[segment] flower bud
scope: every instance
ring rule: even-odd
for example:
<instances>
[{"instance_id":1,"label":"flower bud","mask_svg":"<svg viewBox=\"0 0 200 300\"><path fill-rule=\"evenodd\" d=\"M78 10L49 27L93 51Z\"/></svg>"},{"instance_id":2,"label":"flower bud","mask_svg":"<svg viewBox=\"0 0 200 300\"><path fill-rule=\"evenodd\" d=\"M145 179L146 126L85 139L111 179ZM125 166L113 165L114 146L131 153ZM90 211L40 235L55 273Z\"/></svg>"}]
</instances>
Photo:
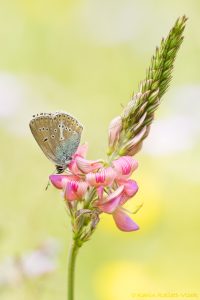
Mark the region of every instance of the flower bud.
<instances>
[{"instance_id":1,"label":"flower bud","mask_svg":"<svg viewBox=\"0 0 200 300\"><path fill-rule=\"evenodd\" d=\"M109 126L109 149L108 154L112 153L117 142L118 142L120 133L122 128L122 120L121 116L117 116L119 117L114 118L111 122Z\"/></svg>"},{"instance_id":2,"label":"flower bud","mask_svg":"<svg viewBox=\"0 0 200 300\"><path fill-rule=\"evenodd\" d=\"M119 154L120 156L127 155L132 156L138 152L141 149L142 145L142 141L145 135L148 131L148 127L146 125L138 134L131 139L120 149Z\"/></svg>"}]
</instances>

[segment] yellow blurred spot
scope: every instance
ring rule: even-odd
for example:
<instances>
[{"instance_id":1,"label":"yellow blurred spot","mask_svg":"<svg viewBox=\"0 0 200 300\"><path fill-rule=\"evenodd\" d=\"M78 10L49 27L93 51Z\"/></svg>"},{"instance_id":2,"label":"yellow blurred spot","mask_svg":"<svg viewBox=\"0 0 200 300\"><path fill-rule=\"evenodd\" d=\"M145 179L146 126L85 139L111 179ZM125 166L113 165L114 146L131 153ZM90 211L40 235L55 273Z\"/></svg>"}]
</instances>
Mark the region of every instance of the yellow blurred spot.
<instances>
[{"instance_id":1,"label":"yellow blurred spot","mask_svg":"<svg viewBox=\"0 0 200 300\"><path fill-rule=\"evenodd\" d=\"M161 191L159 187L159 183L149 174L145 172L145 174L143 174L143 178L137 178L136 180L139 186L139 190L136 196L129 200L125 206L128 210L132 211L132 212L136 210L138 206L142 205L141 209L135 214L130 215L135 222L139 225L143 233L149 230L159 222L159 220L162 216L162 195ZM101 219L101 226L102 230L111 231L116 234L119 230L117 228L115 231L115 224L112 215L102 214ZM145 182L144 180L145 177Z\"/></svg>"},{"instance_id":2,"label":"yellow blurred spot","mask_svg":"<svg viewBox=\"0 0 200 300\"><path fill-rule=\"evenodd\" d=\"M97 273L95 277L95 290L97 291L98 299L105 300L134 300L134 293L141 292L148 292L152 291L156 289L156 285L152 282L148 273L141 265L126 261L116 261L118 262L113 262L103 266Z\"/></svg>"},{"instance_id":3,"label":"yellow blurred spot","mask_svg":"<svg viewBox=\"0 0 200 300\"><path fill-rule=\"evenodd\" d=\"M62 0L58 1L54 0L32 0L30 1L20 0L21 7L24 12L31 18L37 19L42 21L47 20L52 21L52 17L54 21L65 16L70 12L70 9L73 3L71 0L65 1L67 0Z\"/></svg>"}]
</instances>

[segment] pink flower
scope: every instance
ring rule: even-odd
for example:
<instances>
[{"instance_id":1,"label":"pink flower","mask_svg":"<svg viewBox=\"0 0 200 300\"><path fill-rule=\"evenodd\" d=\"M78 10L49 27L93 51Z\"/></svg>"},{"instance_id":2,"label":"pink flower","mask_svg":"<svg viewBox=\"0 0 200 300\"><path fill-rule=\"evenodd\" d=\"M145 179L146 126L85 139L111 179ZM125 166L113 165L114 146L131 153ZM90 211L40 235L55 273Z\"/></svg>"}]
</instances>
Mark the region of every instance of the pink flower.
<instances>
[{"instance_id":1,"label":"pink flower","mask_svg":"<svg viewBox=\"0 0 200 300\"><path fill-rule=\"evenodd\" d=\"M102 187L98 189L100 190L98 192L99 198L99 202L98 200L97 205L101 211L105 213L112 214L114 220L118 228L123 231L134 231L139 229L139 227L124 211L122 205L133 196L137 192L138 188L136 182L128 180L125 184L118 187L115 191L108 195L106 199L103 198L103 192ZM126 195L129 194L130 196Z\"/></svg>"},{"instance_id":2,"label":"pink flower","mask_svg":"<svg viewBox=\"0 0 200 300\"><path fill-rule=\"evenodd\" d=\"M76 164L79 170L84 173L88 173L91 172L96 171L103 166L101 160L87 160L81 157L77 157L76 160L75 158Z\"/></svg>"},{"instance_id":3,"label":"pink flower","mask_svg":"<svg viewBox=\"0 0 200 300\"><path fill-rule=\"evenodd\" d=\"M128 232L133 231L135 231L139 229L139 227L124 211L120 208L119 208L115 210L113 214L113 218L117 227L122 231Z\"/></svg>"},{"instance_id":4,"label":"pink flower","mask_svg":"<svg viewBox=\"0 0 200 300\"><path fill-rule=\"evenodd\" d=\"M88 148L86 144L84 144L79 147L72 157L72 160L68 167L68 171L71 174L54 174L49 177L52 184L57 188L63 190L64 197L66 201L76 201L83 200L83 204L87 190L88 191L87 198L88 203L94 203L93 209L97 208L102 212L109 214L111 214L118 228L123 231L134 231L140 228L138 226L130 217L122 206L136 194L138 190L138 186L136 182L129 178L138 166L138 162L130 156L123 156L113 161L111 165L105 168L102 160L90 160L84 159ZM112 143L117 137L117 130L111 127L110 137ZM119 120L113 120L113 125L115 122L119 125ZM99 200L95 200L97 196ZM118 125L118 131L120 127Z\"/></svg>"},{"instance_id":5,"label":"pink flower","mask_svg":"<svg viewBox=\"0 0 200 300\"><path fill-rule=\"evenodd\" d=\"M105 199L102 198L103 194L101 196L98 203L97 204L101 211L105 212L106 213L113 213L119 205L121 200L122 194L122 192L124 188L124 186L121 186L119 187Z\"/></svg>"},{"instance_id":6,"label":"pink flower","mask_svg":"<svg viewBox=\"0 0 200 300\"><path fill-rule=\"evenodd\" d=\"M78 156L83 157L85 157L87 153L88 149L88 145L89 144L85 143L81 145L80 145L76 151L73 155L72 157L73 159Z\"/></svg>"},{"instance_id":7,"label":"pink flower","mask_svg":"<svg viewBox=\"0 0 200 300\"><path fill-rule=\"evenodd\" d=\"M120 205L123 205L127 200L131 198L136 194L138 190L138 186L136 182L136 181L129 179L130 180L121 181L120 184L122 184L124 187L123 191L123 195L120 202Z\"/></svg>"},{"instance_id":8,"label":"pink flower","mask_svg":"<svg viewBox=\"0 0 200 300\"><path fill-rule=\"evenodd\" d=\"M65 187L64 194L65 200L70 201L76 200L80 200L83 199L88 187L88 184L86 182L82 181L79 181L71 180L67 182Z\"/></svg>"},{"instance_id":9,"label":"pink flower","mask_svg":"<svg viewBox=\"0 0 200 300\"><path fill-rule=\"evenodd\" d=\"M58 189L63 189L66 184L69 180L75 180L79 177L69 175L57 174L53 174L49 176L49 179L54 186Z\"/></svg>"},{"instance_id":10,"label":"pink flower","mask_svg":"<svg viewBox=\"0 0 200 300\"><path fill-rule=\"evenodd\" d=\"M80 172L79 168L78 168L76 160L78 159L76 158L84 158L86 155L88 150L88 146L86 143L78 147L77 151L73 154L72 159L69 165L68 166L69 169L73 174L78 175Z\"/></svg>"},{"instance_id":11,"label":"pink flower","mask_svg":"<svg viewBox=\"0 0 200 300\"><path fill-rule=\"evenodd\" d=\"M116 174L113 169L112 167L106 167L108 168L103 168L97 172L96 173L92 173L92 172L87 174L86 176L86 180L90 186L96 186L94 187L103 186L110 186L113 182L116 176Z\"/></svg>"},{"instance_id":12,"label":"pink flower","mask_svg":"<svg viewBox=\"0 0 200 300\"><path fill-rule=\"evenodd\" d=\"M83 199L88 187L88 183L79 179L77 176L66 175L54 174L55 175L51 175L49 178L51 182L56 188L65 190L64 191L64 195L65 199L66 200L70 201L77 200Z\"/></svg>"},{"instance_id":13,"label":"pink flower","mask_svg":"<svg viewBox=\"0 0 200 300\"><path fill-rule=\"evenodd\" d=\"M125 179L131 176L132 172L136 170L138 166L138 162L135 160L130 156L123 156L112 162L114 170L116 171L117 177L119 179Z\"/></svg>"},{"instance_id":14,"label":"pink flower","mask_svg":"<svg viewBox=\"0 0 200 300\"><path fill-rule=\"evenodd\" d=\"M81 175L81 173L87 174L87 173L96 171L103 166L102 161L103 160L86 160L85 158L88 148L87 144L82 144L84 145L79 146L77 150L73 156L72 155L72 159L68 167L71 172L75 175Z\"/></svg>"}]
</instances>

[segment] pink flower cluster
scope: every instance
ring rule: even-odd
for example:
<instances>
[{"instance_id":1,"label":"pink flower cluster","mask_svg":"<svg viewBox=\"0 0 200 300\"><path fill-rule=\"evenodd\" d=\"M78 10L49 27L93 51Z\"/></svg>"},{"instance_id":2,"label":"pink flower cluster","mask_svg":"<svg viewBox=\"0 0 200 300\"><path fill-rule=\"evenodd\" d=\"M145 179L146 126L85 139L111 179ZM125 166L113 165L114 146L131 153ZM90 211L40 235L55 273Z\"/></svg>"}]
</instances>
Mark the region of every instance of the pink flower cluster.
<instances>
[{"instance_id":1,"label":"pink flower cluster","mask_svg":"<svg viewBox=\"0 0 200 300\"><path fill-rule=\"evenodd\" d=\"M100 160L86 160L85 158L87 151L87 144L82 144L78 149L73 156L71 162L68 167L70 174L54 174L49 177L51 182L57 189L62 189L64 193L64 197L66 201L83 201L89 193L89 191L93 191L93 198L90 199L94 209L97 209L101 212L111 214L118 228L123 231L133 231L139 229L139 227L129 216L123 206L125 203L137 193L138 189L137 183L133 180L129 178L134 170L138 167L138 163L130 156L122 156L115 160L113 160L111 164L107 166Z\"/></svg>"}]
</instances>

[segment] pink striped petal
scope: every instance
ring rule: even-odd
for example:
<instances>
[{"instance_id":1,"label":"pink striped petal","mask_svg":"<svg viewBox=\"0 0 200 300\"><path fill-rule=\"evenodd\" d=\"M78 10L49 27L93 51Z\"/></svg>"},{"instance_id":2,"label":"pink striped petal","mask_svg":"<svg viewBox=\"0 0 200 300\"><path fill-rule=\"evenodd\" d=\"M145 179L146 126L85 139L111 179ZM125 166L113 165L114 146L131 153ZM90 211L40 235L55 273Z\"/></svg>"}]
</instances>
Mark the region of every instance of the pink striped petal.
<instances>
[{"instance_id":1,"label":"pink striped petal","mask_svg":"<svg viewBox=\"0 0 200 300\"><path fill-rule=\"evenodd\" d=\"M102 200L103 196L104 189L103 186L101 186L97 188L97 194L100 201Z\"/></svg>"},{"instance_id":2,"label":"pink striped petal","mask_svg":"<svg viewBox=\"0 0 200 300\"><path fill-rule=\"evenodd\" d=\"M72 159L68 166L68 169L73 173L71 174L78 175L80 174L80 171L77 165L76 160L77 159Z\"/></svg>"},{"instance_id":3,"label":"pink striped petal","mask_svg":"<svg viewBox=\"0 0 200 300\"><path fill-rule=\"evenodd\" d=\"M86 182L82 181L74 181L72 180L67 182L64 193L65 200L69 201L78 200L83 198L87 190L88 184Z\"/></svg>"},{"instance_id":4,"label":"pink striped petal","mask_svg":"<svg viewBox=\"0 0 200 300\"><path fill-rule=\"evenodd\" d=\"M117 178L121 179L124 178L124 179L130 177L130 176L134 170L136 170L138 166L138 162L130 156L123 156L118 159L113 161L113 166L117 174Z\"/></svg>"},{"instance_id":5,"label":"pink striped petal","mask_svg":"<svg viewBox=\"0 0 200 300\"><path fill-rule=\"evenodd\" d=\"M99 171L100 172L94 173L88 173L86 176L86 180L90 186L96 186L94 187L103 186L110 186L113 182L115 178L116 175L113 169L114 168L109 167L108 168L104 168Z\"/></svg>"},{"instance_id":6,"label":"pink striped petal","mask_svg":"<svg viewBox=\"0 0 200 300\"><path fill-rule=\"evenodd\" d=\"M81 199L84 197L88 187L88 183L84 181L80 181L82 182L79 182L77 193L78 198Z\"/></svg>"},{"instance_id":7,"label":"pink striped petal","mask_svg":"<svg viewBox=\"0 0 200 300\"><path fill-rule=\"evenodd\" d=\"M65 200L70 201L76 200L77 198L75 192L76 189L77 191L77 183L75 184L74 185L71 181L67 183L64 193L64 196Z\"/></svg>"},{"instance_id":8,"label":"pink striped petal","mask_svg":"<svg viewBox=\"0 0 200 300\"><path fill-rule=\"evenodd\" d=\"M61 189L66 185L67 181L77 178L73 176L63 175L57 174L53 174L49 176L49 179L51 182L56 188Z\"/></svg>"},{"instance_id":9,"label":"pink striped petal","mask_svg":"<svg viewBox=\"0 0 200 300\"><path fill-rule=\"evenodd\" d=\"M102 167L102 164L100 160L87 160L81 157L76 157L76 162L77 166L81 172L86 173L92 172L97 170Z\"/></svg>"},{"instance_id":10,"label":"pink striped petal","mask_svg":"<svg viewBox=\"0 0 200 300\"><path fill-rule=\"evenodd\" d=\"M125 187L121 186L119 188L109 195L104 203L99 202L101 203L97 206L101 209L100 210L106 213L113 213L117 208L118 207L121 200L122 192L124 188Z\"/></svg>"},{"instance_id":11,"label":"pink striped petal","mask_svg":"<svg viewBox=\"0 0 200 300\"><path fill-rule=\"evenodd\" d=\"M119 208L118 209L114 211L113 216L115 222L117 227L122 231L128 232L133 231L135 231L139 229L139 226L125 213Z\"/></svg>"}]
</instances>

